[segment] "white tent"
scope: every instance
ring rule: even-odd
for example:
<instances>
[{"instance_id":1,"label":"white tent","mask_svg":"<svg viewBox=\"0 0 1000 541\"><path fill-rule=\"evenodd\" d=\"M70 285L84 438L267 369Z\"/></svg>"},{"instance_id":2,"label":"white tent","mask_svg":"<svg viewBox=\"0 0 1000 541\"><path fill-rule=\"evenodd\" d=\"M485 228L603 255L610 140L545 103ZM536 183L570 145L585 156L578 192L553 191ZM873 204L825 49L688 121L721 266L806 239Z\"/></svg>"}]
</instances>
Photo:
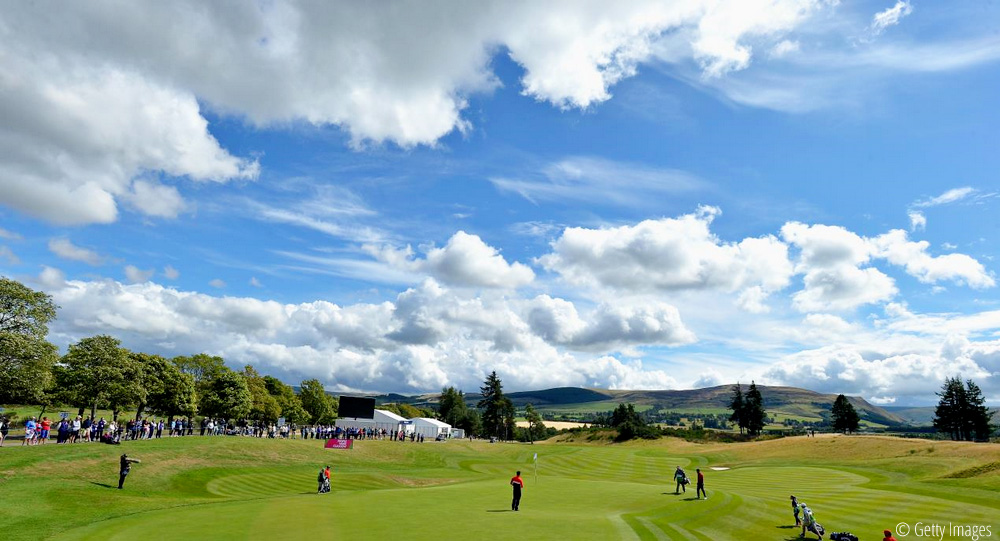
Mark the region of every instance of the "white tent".
<instances>
[{"instance_id":1,"label":"white tent","mask_svg":"<svg viewBox=\"0 0 1000 541\"><path fill-rule=\"evenodd\" d=\"M414 418L409 420L412 424L413 430L417 435L422 435L426 438L435 438L440 435L446 437L450 437L452 428L451 425L435 419L427 418Z\"/></svg>"},{"instance_id":2,"label":"white tent","mask_svg":"<svg viewBox=\"0 0 1000 541\"><path fill-rule=\"evenodd\" d=\"M406 421L406 419L390 411L375 409L373 419L341 418L337 420L336 425L344 429L355 428L367 428L384 429L389 432L398 431L401 423Z\"/></svg>"}]
</instances>

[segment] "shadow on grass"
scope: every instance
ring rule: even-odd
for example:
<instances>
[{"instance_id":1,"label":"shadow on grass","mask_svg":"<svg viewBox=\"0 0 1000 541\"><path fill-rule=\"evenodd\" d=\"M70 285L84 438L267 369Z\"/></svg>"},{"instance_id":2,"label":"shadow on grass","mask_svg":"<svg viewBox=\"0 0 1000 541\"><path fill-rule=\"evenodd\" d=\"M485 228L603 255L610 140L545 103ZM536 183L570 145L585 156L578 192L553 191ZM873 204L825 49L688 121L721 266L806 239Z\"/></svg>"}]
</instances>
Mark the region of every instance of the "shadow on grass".
<instances>
[{"instance_id":1,"label":"shadow on grass","mask_svg":"<svg viewBox=\"0 0 1000 541\"><path fill-rule=\"evenodd\" d=\"M105 483L91 482L90 484L106 488L113 488L111 489L117 488L116 486L109 484Z\"/></svg>"},{"instance_id":2,"label":"shadow on grass","mask_svg":"<svg viewBox=\"0 0 1000 541\"><path fill-rule=\"evenodd\" d=\"M776 528L781 529L792 529L799 528L796 526L784 525L782 526L776 526Z\"/></svg>"},{"instance_id":3,"label":"shadow on grass","mask_svg":"<svg viewBox=\"0 0 1000 541\"><path fill-rule=\"evenodd\" d=\"M686 498L682 501L697 501L700 499L696 497L689 497L691 498Z\"/></svg>"},{"instance_id":4,"label":"shadow on grass","mask_svg":"<svg viewBox=\"0 0 1000 541\"><path fill-rule=\"evenodd\" d=\"M509 509L502 509L498 510L494 509L495 510L488 510L485 512L492 513L498 513L509 512L513 512L513 510Z\"/></svg>"}]
</instances>

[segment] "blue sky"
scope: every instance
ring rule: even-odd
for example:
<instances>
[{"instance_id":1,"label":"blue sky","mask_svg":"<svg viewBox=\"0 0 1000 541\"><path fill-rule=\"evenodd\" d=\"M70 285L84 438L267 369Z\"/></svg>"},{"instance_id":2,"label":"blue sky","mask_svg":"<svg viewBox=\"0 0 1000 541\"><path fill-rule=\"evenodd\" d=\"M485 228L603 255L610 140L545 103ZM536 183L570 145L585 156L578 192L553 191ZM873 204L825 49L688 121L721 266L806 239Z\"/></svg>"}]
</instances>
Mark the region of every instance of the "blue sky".
<instances>
[{"instance_id":1,"label":"blue sky","mask_svg":"<svg viewBox=\"0 0 1000 541\"><path fill-rule=\"evenodd\" d=\"M170 356L204 351L294 382L316 376L332 390L427 392L452 384L471 392L494 369L510 391L568 385L608 388L685 388L753 380L859 395L882 404L929 404L946 376L974 378L995 403L1000 400L1000 304L996 292L1000 198L1000 110L993 105L1000 82L1000 40L990 22L1000 20L1000 6L972 3L779 1L769 2L627 2L610 11L601 3L387 3L379 6L266 2L224 8L196 3L64 6L18 5L0 19L0 272L51 294L62 309L49 337L61 347L92 334L111 333L133 349Z\"/></svg>"}]
</instances>

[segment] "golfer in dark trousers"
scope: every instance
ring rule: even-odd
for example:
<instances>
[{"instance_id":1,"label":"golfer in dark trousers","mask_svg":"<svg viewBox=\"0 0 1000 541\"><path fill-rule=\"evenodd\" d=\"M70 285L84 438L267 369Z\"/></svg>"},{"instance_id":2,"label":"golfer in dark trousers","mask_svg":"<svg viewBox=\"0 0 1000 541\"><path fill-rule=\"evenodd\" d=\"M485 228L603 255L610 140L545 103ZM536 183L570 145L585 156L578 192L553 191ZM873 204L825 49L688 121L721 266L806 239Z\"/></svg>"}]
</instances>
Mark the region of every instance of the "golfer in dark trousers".
<instances>
[{"instance_id":1,"label":"golfer in dark trousers","mask_svg":"<svg viewBox=\"0 0 1000 541\"><path fill-rule=\"evenodd\" d=\"M127 475L129 474L130 470L131 463L141 463L140 459L130 458L125 454L122 454L120 458L120 475L119 480L118 489L122 489Z\"/></svg>"},{"instance_id":2,"label":"golfer in dark trousers","mask_svg":"<svg viewBox=\"0 0 1000 541\"><path fill-rule=\"evenodd\" d=\"M704 477L700 469L696 469L697 477L697 486L696 497L699 498L703 495L707 501L707 494L704 487Z\"/></svg>"},{"instance_id":3,"label":"golfer in dark trousers","mask_svg":"<svg viewBox=\"0 0 1000 541\"><path fill-rule=\"evenodd\" d=\"M518 511L523 487L524 487L524 483L520 476L521 472L517 471L515 476L511 479L510 484L513 488L512 511Z\"/></svg>"}]
</instances>

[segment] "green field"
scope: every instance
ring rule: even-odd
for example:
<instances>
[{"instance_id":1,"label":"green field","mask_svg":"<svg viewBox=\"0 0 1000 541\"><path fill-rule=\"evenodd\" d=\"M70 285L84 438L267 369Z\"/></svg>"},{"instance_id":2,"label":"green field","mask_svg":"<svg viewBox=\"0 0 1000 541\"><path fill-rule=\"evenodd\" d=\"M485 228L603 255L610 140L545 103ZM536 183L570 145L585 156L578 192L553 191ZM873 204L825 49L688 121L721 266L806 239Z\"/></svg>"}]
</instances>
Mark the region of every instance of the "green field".
<instances>
[{"instance_id":1,"label":"green field","mask_svg":"<svg viewBox=\"0 0 1000 541\"><path fill-rule=\"evenodd\" d=\"M788 496L793 493L809 504L828 531L850 530L863 539L880 539L881 529L903 522L987 524L1000 537L1000 446L868 437L795 438L738 444L694 444L672 439L611 445L563 441L532 445L458 441L420 444L362 440L350 451L323 450L317 440L295 441L189 437L127 443L121 446L90 444L5 447L0 450L0 518L3 539L347 539L660 539L697 540L798 539L798 531L792 528ZM709 500L695 501L693 489L677 497L670 476L678 464L692 474L697 466L706 472ZM523 470L527 484L520 512L510 512L508 480L515 469ZM124 491L117 490L117 456L123 451L144 461L132 470ZM334 468L333 494L314 494L317 469L328 463ZM532 455L539 454L537 482L532 474Z\"/></svg>"}]
</instances>

